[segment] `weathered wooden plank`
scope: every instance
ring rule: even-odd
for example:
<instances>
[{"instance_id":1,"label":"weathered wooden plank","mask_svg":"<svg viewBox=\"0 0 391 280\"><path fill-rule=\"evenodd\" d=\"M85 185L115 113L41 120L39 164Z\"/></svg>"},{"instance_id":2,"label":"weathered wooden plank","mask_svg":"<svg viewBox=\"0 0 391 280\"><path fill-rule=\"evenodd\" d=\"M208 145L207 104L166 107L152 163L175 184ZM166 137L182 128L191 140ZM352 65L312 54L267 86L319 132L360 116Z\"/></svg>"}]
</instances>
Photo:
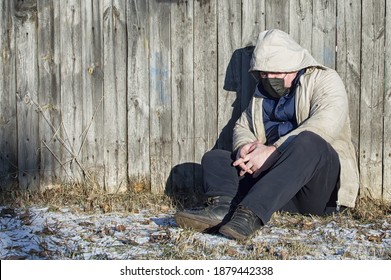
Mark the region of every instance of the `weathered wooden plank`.
<instances>
[{"instance_id":1,"label":"weathered wooden plank","mask_svg":"<svg viewBox=\"0 0 391 280\"><path fill-rule=\"evenodd\" d=\"M233 116L234 106L240 106L240 102L235 92L225 90L224 87L226 80L230 73L227 73L227 68L229 64L230 60L236 49L241 48L241 1L237 0L233 0L231 1L219 1L217 10L218 10L218 47L217 54L218 52L218 84L217 88L218 98L218 105L217 109L218 115L218 127L219 136L217 146L219 149L232 150L232 142L233 126L238 116Z\"/></svg>"},{"instance_id":2,"label":"weathered wooden plank","mask_svg":"<svg viewBox=\"0 0 391 280\"><path fill-rule=\"evenodd\" d=\"M61 49L62 45L61 27L62 23L61 19L62 15L62 9L60 1L54 1L52 5L53 7L53 21L52 23L53 33L51 38L53 50L52 55L52 85L51 85L53 93L57 98L51 97L53 102L56 104L50 112L50 120L45 122L45 125L52 125L53 137L51 144L46 147L55 159L59 166L52 174L57 182L61 183L67 180L70 181L71 176L67 175L65 167L63 163L67 161L66 156L70 154L65 148L63 124L62 125L63 116L62 118L61 95L61 89L62 85L61 70L62 53ZM43 137L41 133L39 137Z\"/></svg>"},{"instance_id":3,"label":"weathered wooden plank","mask_svg":"<svg viewBox=\"0 0 391 280\"><path fill-rule=\"evenodd\" d=\"M103 106L103 81L102 22L101 9L102 1L97 1L87 0L81 2L82 18L82 44L83 46L81 56L82 70L81 74L82 78L82 93L83 91L82 101L83 111L82 124L83 130L80 149L78 153L86 173L86 178L88 182L103 187L104 177L104 156L103 141L104 137Z\"/></svg>"},{"instance_id":4,"label":"weathered wooden plank","mask_svg":"<svg viewBox=\"0 0 391 280\"><path fill-rule=\"evenodd\" d=\"M265 4L265 0L246 0L242 2L242 28L241 32L242 42L242 47L255 46L259 33L265 30L266 26Z\"/></svg>"},{"instance_id":5,"label":"weathered wooden plank","mask_svg":"<svg viewBox=\"0 0 391 280\"><path fill-rule=\"evenodd\" d=\"M239 50L241 59L237 58L238 63L240 63L239 81L236 91L240 99L240 114L246 109L254 92L256 84L256 80L254 78L248 71L250 68L250 62L253 50L257 40L259 33L266 29L265 0L251 0L247 1L242 1L242 47L245 47ZM239 53L235 55L239 56Z\"/></svg>"},{"instance_id":6,"label":"weathered wooden plank","mask_svg":"<svg viewBox=\"0 0 391 280\"><path fill-rule=\"evenodd\" d=\"M290 0L266 0L266 29L279 29L286 32L289 32L289 18Z\"/></svg>"},{"instance_id":7,"label":"weathered wooden plank","mask_svg":"<svg viewBox=\"0 0 391 280\"><path fill-rule=\"evenodd\" d=\"M149 6L150 22L149 26L150 44L150 125L151 129L150 134L151 184L151 189L154 193L163 191L165 187L171 168L172 155L171 151L172 147L172 134L171 103L172 98L171 93L171 72L170 59L171 55L170 46L170 2L149 1Z\"/></svg>"},{"instance_id":8,"label":"weathered wooden plank","mask_svg":"<svg viewBox=\"0 0 391 280\"><path fill-rule=\"evenodd\" d=\"M39 82L38 87L38 110L39 114L40 156L40 188L52 187L61 181L61 164L57 159L61 152L61 143L57 140L56 133L61 124L60 105L60 85L59 68L54 62L55 51L59 52L59 49L55 49L55 36L60 36L55 29L55 20L59 27L59 18L54 18L54 10L53 1L49 0L37 1L38 19L38 24L40 28L38 30L38 69Z\"/></svg>"},{"instance_id":9,"label":"weathered wooden plank","mask_svg":"<svg viewBox=\"0 0 391 280\"><path fill-rule=\"evenodd\" d=\"M362 0L362 10L365 11L362 16L362 40L361 83L360 129L360 176L362 189L365 194L370 194L373 198L380 199L382 196L382 175L383 167L382 163L383 151L383 126L384 78L384 64L385 58L384 54L385 26L385 19L384 15L385 7L385 1L367 0Z\"/></svg>"},{"instance_id":10,"label":"weathered wooden plank","mask_svg":"<svg viewBox=\"0 0 391 280\"><path fill-rule=\"evenodd\" d=\"M361 57L361 1L338 1L337 14L338 18L337 27L337 60L336 69L344 82L349 100L349 108L352 133L352 140L357 151L359 146L360 114L360 91L361 63L360 65Z\"/></svg>"},{"instance_id":11,"label":"weathered wooden plank","mask_svg":"<svg viewBox=\"0 0 391 280\"><path fill-rule=\"evenodd\" d=\"M62 144L62 152L61 159L63 167L63 177L64 181L73 182L79 182L83 180L82 165L78 152L80 150L82 131L82 104L80 104L82 99L81 70L81 5L80 0L67 0L60 3L60 32L61 36L60 47L61 55L60 59L61 91L61 103L62 129L60 136Z\"/></svg>"},{"instance_id":12,"label":"weathered wooden plank","mask_svg":"<svg viewBox=\"0 0 391 280\"><path fill-rule=\"evenodd\" d=\"M388 0L386 3L386 25L385 32L386 30L385 39L385 58L386 56L385 65L385 82L384 115L384 121L383 127L384 131L383 144L383 191L382 196L384 201L391 203L391 144L391 101L391 4Z\"/></svg>"},{"instance_id":13,"label":"weathered wooden plank","mask_svg":"<svg viewBox=\"0 0 391 280\"><path fill-rule=\"evenodd\" d=\"M13 17L14 15L14 6L12 1L1 1L0 8L0 52L1 56L0 71L0 154L0 189L13 186L17 181L17 146L16 113L16 101L15 94L16 90L15 55L15 33Z\"/></svg>"},{"instance_id":14,"label":"weathered wooden plank","mask_svg":"<svg viewBox=\"0 0 391 280\"><path fill-rule=\"evenodd\" d=\"M149 19L148 2L141 0L130 0L127 5L128 55L128 89L128 174L130 187L137 191L144 189L150 189L150 185L151 181L150 177L151 173L150 164L150 127L149 102L150 98L149 93Z\"/></svg>"},{"instance_id":15,"label":"weathered wooden plank","mask_svg":"<svg viewBox=\"0 0 391 280\"><path fill-rule=\"evenodd\" d=\"M247 108L253 95L255 91L257 81L253 75L249 72L252 55L255 47L248 46L244 48L240 49L241 58L240 63L241 72L240 77L240 82L239 86L237 90L238 94L240 97L240 109L239 116Z\"/></svg>"},{"instance_id":16,"label":"weathered wooden plank","mask_svg":"<svg viewBox=\"0 0 391 280\"><path fill-rule=\"evenodd\" d=\"M205 152L213 147L218 136L217 125L217 46L217 7L216 0L209 1L194 1L194 91L196 94L194 101L194 110L195 117L194 121L195 137L195 161L200 162L202 157ZM197 178L201 174L196 174Z\"/></svg>"},{"instance_id":17,"label":"weathered wooden plank","mask_svg":"<svg viewBox=\"0 0 391 280\"><path fill-rule=\"evenodd\" d=\"M303 47L310 51L311 51L312 47L312 42L313 20L313 0L296 0L290 2L290 14L289 19L290 23L289 32L292 38L297 42Z\"/></svg>"},{"instance_id":18,"label":"weathered wooden plank","mask_svg":"<svg viewBox=\"0 0 391 280\"><path fill-rule=\"evenodd\" d=\"M315 59L320 63L331 68L335 68L336 52L336 0L313 0L313 21L312 44L312 48L311 52Z\"/></svg>"},{"instance_id":19,"label":"weathered wooden plank","mask_svg":"<svg viewBox=\"0 0 391 280\"><path fill-rule=\"evenodd\" d=\"M17 2L15 6L15 35L16 59L17 119L18 147L18 173L19 185L21 189L35 190L39 188L39 129L38 125L39 121L36 105L38 101L38 84L37 45L37 5L35 0L29 1Z\"/></svg>"},{"instance_id":20,"label":"weathered wooden plank","mask_svg":"<svg viewBox=\"0 0 391 280\"><path fill-rule=\"evenodd\" d=\"M193 64L193 10L194 0L180 1L171 4L171 49L172 111L172 164L173 168L170 175L170 184L167 193L177 195L185 193L194 192L194 176L195 172L194 157L194 100L193 79L194 75Z\"/></svg>"},{"instance_id":21,"label":"weathered wooden plank","mask_svg":"<svg viewBox=\"0 0 391 280\"><path fill-rule=\"evenodd\" d=\"M114 192L125 191L127 187L127 128L126 124L127 120L126 115L126 58L127 51L126 30L126 2L119 0L104 0L104 7L103 22L104 50L104 71L105 75L104 80L104 123L105 131L104 135L105 165L105 187L107 191Z\"/></svg>"}]
</instances>

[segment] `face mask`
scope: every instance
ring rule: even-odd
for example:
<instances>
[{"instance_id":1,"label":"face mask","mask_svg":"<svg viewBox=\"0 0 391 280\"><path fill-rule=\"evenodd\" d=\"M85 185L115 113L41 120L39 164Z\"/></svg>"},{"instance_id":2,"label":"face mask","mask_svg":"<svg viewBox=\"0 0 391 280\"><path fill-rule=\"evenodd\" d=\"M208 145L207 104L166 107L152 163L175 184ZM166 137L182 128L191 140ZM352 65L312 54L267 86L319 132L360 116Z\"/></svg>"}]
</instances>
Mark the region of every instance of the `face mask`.
<instances>
[{"instance_id":1,"label":"face mask","mask_svg":"<svg viewBox=\"0 0 391 280\"><path fill-rule=\"evenodd\" d=\"M270 96L277 99L287 94L289 90L289 88L285 88L284 85L284 78L261 78L261 83L263 87Z\"/></svg>"}]
</instances>

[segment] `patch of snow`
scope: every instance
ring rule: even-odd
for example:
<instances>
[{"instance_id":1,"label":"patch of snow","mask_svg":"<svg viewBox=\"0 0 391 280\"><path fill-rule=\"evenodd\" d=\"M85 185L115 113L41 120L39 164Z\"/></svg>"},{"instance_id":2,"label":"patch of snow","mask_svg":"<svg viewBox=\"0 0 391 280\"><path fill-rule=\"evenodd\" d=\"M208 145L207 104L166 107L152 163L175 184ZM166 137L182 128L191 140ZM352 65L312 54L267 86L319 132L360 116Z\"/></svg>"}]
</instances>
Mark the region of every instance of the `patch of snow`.
<instances>
[{"instance_id":1,"label":"patch of snow","mask_svg":"<svg viewBox=\"0 0 391 280\"><path fill-rule=\"evenodd\" d=\"M14 258L29 259L134 259L160 257L163 253L163 247L170 248L175 245L175 239L184 231L176 226L172 213L153 215L146 211L141 211L136 214L111 213L107 214L81 214L65 208L57 212L52 212L47 208L13 209L9 211L3 211L4 207L0 207L2 214L0 218L0 259ZM353 228L342 227L333 221L323 226L314 220L314 226L309 229L291 229L268 225L264 227L251 239L252 243L260 242L273 249L276 255L282 256L286 250L286 246L303 246L304 254L300 256L292 257L299 259L380 259L385 256L391 257L391 224L387 221L380 223L378 228L371 224L360 224ZM213 235L209 234L193 233L189 241L189 250L192 250L191 243L196 242L206 248L212 248L218 246L227 246L234 249L241 255L245 255L250 249L234 241L217 234ZM233 259L228 255L222 255L220 259Z\"/></svg>"}]
</instances>

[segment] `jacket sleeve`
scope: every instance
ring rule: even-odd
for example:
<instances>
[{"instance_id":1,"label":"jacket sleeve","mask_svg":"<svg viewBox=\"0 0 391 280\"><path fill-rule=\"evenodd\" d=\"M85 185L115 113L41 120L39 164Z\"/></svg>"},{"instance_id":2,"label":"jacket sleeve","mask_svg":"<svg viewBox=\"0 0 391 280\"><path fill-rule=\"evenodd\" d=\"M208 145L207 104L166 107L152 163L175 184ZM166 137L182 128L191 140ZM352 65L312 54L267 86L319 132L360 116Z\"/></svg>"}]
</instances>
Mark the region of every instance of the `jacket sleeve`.
<instances>
[{"instance_id":1,"label":"jacket sleeve","mask_svg":"<svg viewBox=\"0 0 391 280\"><path fill-rule=\"evenodd\" d=\"M286 145L297 135L301 132L306 131L310 131L316 133L328 142L333 143L338 137L343 128L348 116L348 101L346 92L342 81L338 74L333 70L329 69L321 72L318 77L315 78L314 84L312 87L312 93L306 93L309 97L309 112L308 117L303 120L296 129L287 134L282 137L273 145L282 151Z\"/></svg>"},{"instance_id":2,"label":"jacket sleeve","mask_svg":"<svg viewBox=\"0 0 391 280\"><path fill-rule=\"evenodd\" d=\"M249 143L256 141L257 139L254 132L253 121L252 117L253 99L252 99L249 105L245 111L242 114L235 124L233 132L233 151L236 152L242 146Z\"/></svg>"}]
</instances>

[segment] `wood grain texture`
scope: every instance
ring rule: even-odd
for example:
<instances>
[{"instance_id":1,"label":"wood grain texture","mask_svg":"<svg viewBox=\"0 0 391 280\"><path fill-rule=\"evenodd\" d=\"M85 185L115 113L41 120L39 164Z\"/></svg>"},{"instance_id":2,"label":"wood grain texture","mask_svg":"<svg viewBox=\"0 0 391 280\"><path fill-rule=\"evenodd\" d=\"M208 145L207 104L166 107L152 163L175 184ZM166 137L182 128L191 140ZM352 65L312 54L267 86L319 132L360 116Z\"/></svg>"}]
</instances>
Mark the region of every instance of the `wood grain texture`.
<instances>
[{"instance_id":1,"label":"wood grain texture","mask_svg":"<svg viewBox=\"0 0 391 280\"><path fill-rule=\"evenodd\" d=\"M364 0L362 3L362 8L365 14L362 20L362 34L361 49L362 53L361 68L361 95L360 118L360 159L359 159L361 186L364 193L369 194L374 198L379 199L382 197L382 178L383 166L382 162L383 154L383 126L384 78L384 65L385 21L384 15L385 7L385 1Z\"/></svg>"},{"instance_id":2,"label":"wood grain texture","mask_svg":"<svg viewBox=\"0 0 391 280\"><path fill-rule=\"evenodd\" d=\"M38 30L38 73L39 77L38 92L38 104L35 104L39 113L40 176L40 186L51 187L61 182L61 163L58 157L61 153L61 144L58 140L56 134L61 124L61 117L60 110L61 106L60 85L60 77L58 64L55 64L55 52L59 53L60 49L56 47L56 43L55 38L60 36L58 28L60 23L58 17L54 17L54 11L55 7L53 1L47 0L37 2L38 24L40 27Z\"/></svg>"},{"instance_id":3,"label":"wood grain texture","mask_svg":"<svg viewBox=\"0 0 391 280\"><path fill-rule=\"evenodd\" d=\"M15 43L15 35L14 6L11 1L1 1L0 6L0 61L0 136L0 188L10 188L17 184L18 153L17 123L16 98L16 79L15 58L16 54Z\"/></svg>"},{"instance_id":4,"label":"wood grain texture","mask_svg":"<svg viewBox=\"0 0 391 280\"><path fill-rule=\"evenodd\" d=\"M81 59L82 38L81 37L81 7L80 0L68 0L60 2L60 29L61 39L60 43L61 63L60 73L61 77L61 106L62 128L60 136L63 140L62 159L63 168L64 172L63 176L65 181L74 182L80 182L83 180L82 171L80 168L78 152L81 146L82 128L82 106L81 102L82 98Z\"/></svg>"},{"instance_id":5,"label":"wood grain texture","mask_svg":"<svg viewBox=\"0 0 391 280\"><path fill-rule=\"evenodd\" d=\"M336 15L337 7L336 0L313 0L313 30L311 38L312 38L312 49L310 50L314 58L320 63L328 67L335 69L336 51Z\"/></svg>"},{"instance_id":6,"label":"wood grain texture","mask_svg":"<svg viewBox=\"0 0 391 280\"><path fill-rule=\"evenodd\" d=\"M105 189L111 193L115 193L125 191L127 187L127 125L126 82L127 78L126 71L127 44L126 35L126 11L125 2L120 0L104 0L103 5L103 45L104 89L104 143Z\"/></svg>"},{"instance_id":7,"label":"wood grain texture","mask_svg":"<svg viewBox=\"0 0 391 280\"><path fill-rule=\"evenodd\" d=\"M235 121L239 116L232 115L237 112L233 109L238 105L240 108L240 103L235 91L226 90L223 85L231 78L227 69L229 65L231 57L235 50L241 47L241 1L235 0L234 1L224 2L218 2L218 26L218 47L217 51L218 55L218 77L217 86L218 102L217 106L218 114L218 128L219 136L217 144L217 148L232 151L232 144L233 128Z\"/></svg>"},{"instance_id":8,"label":"wood grain texture","mask_svg":"<svg viewBox=\"0 0 391 280\"><path fill-rule=\"evenodd\" d=\"M195 1L194 6L194 91L196 95L194 101L195 115L194 119L195 139L195 161L199 163L204 153L213 148L218 137L217 94L217 0L209 1Z\"/></svg>"},{"instance_id":9,"label":"wood grain texture","mask_svg":"<svg viewBox=\"0 0 391 280\"><path fill-rule=\"evenodd\" d=\"M149 6L147 1L139 0L132 0L127 3L128 58L127 71L128 71L127 82L128 108L128 174L130 187L135 190L150 189L151 180L150 157L150 119L149 104L150 100L149 61Z\"/></svg>"},{"instance_id":10,"label":"wood grain texture","mask_svg":"<svg viewBox=\"0 0 391 280\"><path fill-rule=\"evenodd\" d=\"M313 21L314 21L313 16L314 11L313 8L313 0L296 0L290 2L289 31L291 37L303 47L310 51L311 51L312 47L312 43Z\"/></svg>"},{"instance_id":11,"label":"wood grain texture","mask_svg":"<svg viewBox=\"0 0 391 280\"><path fill-rule=\"evenodd\" d=\"M81 159L85 175L85 179L91 183L100 185L104 180L105 169L104 168L104 132L105 134L103 103L104 105L103 86L104 79L103 66L103 15L102 11L103 1L86 0L81 2L82 18L81 26L82 36L82 46L81 58L82 67L81 71L82 85L82 104L83 108L82 113L82 126L81 145L77 153Z\"/></svg>"},{"instance_id":12,"label":"wood grain texture","mask_svg":"<svg viewBox=\"0 0 391 280\"><path fill-rule=\"evenodd\" d=\"M235 64L238 64L239 71L235 72L238 77L237 79L239 82L236 89L238 96L240 99L240 111L237 113L241 114L248 106L256 86L256 80L248 71L250 68L250 62L252 55L259 33L266 29L266 13L265 0L251 0L249 1L242 1L242 47L237 54L232 54L232 58L236 60Z\"/></svg>"},{"instance_id":13,"label":"wood grain texture","mask_svg":"<svg viewBox=\"0 0 391 280\"><path fill-rule=\"evenodd\" d=\"M172 117L171 113L172 109L171 82L171 68L170 23L171 11L169 2L149 1L150 21L149 29L150 39L150 125L151 129L150 134L150 150L151 172L151 182L152 192L156 193L164 191L171 168L172 160Z\"/></svg>"},{"instance_id":14,"label":"wood grain texture","mask_svg":"<svg viewBox=\"0 0 391 280\"><path fill-rule=\"evenodd\" d=\"M360 119L360 96L359 94L361 86L361 13L361 3L358 1L338 1L338 5L337 9L338 13L337 32L337 59L336 70L341 77L345 85L349 100L349 109L352 133L352 140L357 152L359 147Z\"/></svg>"},{"instance_id":15,"label":"wood grain texture","mask_svg":"<svg viewBox=\"0 0 391 280\"><path fill-rule=\"evenodd\" d=\"M16 95L18 146L18 176L20 188L27 190L37 190L39 187L39 165L40 161L39 142L39 119L35 104L38 102L38 70L37 57L38 53L37 42L37 31L36 27L37 23L37 8L36 1L26 1L24 2L17 2L15 6L15 35L16 57Z\"/></svg>"},{"instance_id":16,"label":"wood grain texture","mask_svg":"<svg viewBox=\"0 0 391 280\"><path fill-rule=\"evenodd\" d=\"M265 0L247 0L242 2L242 8L241 6L242 14L242 21L241 36L242 38L241 47L255 46L259 33L265 30L266 26Z\"/></svg>"},{"instance_id":17,"label":"wood grain texture","mask_svg":"<svg viewBox=\"0 0 391 280\"><path fill-rule=\"evenodd\" d=\"M391 140L391 4L388 0L386 3L386 8L385 47L385 86L384 109L384 116L383 129L384 133L383 140L383 184L382 197L385 202L391 203L391 144L390 146Z\"/></svg>"},{"instance_id":18,"label":"wood grain texture","mask_svg":"<svg viewBox=\"0 0 391 280\"><path fill-rule=\"evenodd\" d=\"M289 32L289 17L290 1L288 0L266 0L266 29L279 29L286 32Z\"/></svg>"},{"instance_id":19,"label":"wood grain texture","mask_svg":"<svg viewBox=\"0 0 391 280\"><path fill-rule=\"evenodd\" d=\"M194 174L195 170L194 161L194 98L196 98L193 86L194 69L193 60L194 51L193 44L193 35L194 29L193 25L194 1L190 0L176 3L171 5L171 74L172 112L172 169L170 173L169 185L167 187L167 192L172 193L176 195L194 191Z\"/></svg>"}]
</instances>

